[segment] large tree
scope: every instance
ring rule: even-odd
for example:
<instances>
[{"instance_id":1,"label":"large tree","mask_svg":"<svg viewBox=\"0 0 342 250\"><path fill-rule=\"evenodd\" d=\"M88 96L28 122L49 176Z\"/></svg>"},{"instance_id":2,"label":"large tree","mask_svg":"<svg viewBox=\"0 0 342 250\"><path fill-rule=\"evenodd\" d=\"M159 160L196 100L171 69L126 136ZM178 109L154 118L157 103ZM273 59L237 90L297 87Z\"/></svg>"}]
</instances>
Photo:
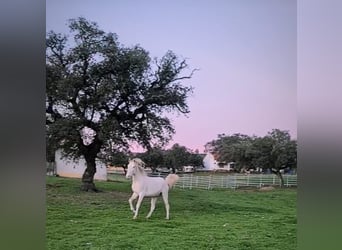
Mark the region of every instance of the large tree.
<instances>
[{"instance_id":1,"label":"large tree","mask_svg":"<svg viewBox=\"0 0 342 250\"><path fill-rule=\"evenodd\" d=\"M69 20L70 35L73 39L69 40L68 36L51 31L47 33L46 44L46 98L47 136L49 144L62 149L65 156L75 158L85 157L86 168L82 178L82 190L96 190L93 179L96 171L95 159L103 149L116 150L127 147L133 140L148 149L153 145L164 145L172 136L174 129L166 114L173 111L183 114L188 113L189 109L186 102L189 95L192 91L192 87L181 84L182 80L191 78L194 71L186 71L188 64L169 50L161 59L150 57L148 52L139 46L126 47L119 43L116 34L103 32L98 25L83 18Z\"/></svg>"}]
</instances>

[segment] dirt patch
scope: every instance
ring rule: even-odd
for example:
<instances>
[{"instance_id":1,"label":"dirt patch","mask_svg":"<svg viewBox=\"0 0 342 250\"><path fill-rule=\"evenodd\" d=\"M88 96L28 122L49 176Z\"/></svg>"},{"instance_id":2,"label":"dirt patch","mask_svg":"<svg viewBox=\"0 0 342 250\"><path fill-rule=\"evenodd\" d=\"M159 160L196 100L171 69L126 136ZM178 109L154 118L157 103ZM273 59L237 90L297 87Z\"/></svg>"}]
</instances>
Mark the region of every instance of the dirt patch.
<instances>
[{"instance_id":1,"label":"dirt patch","mask_svg":"<svg viewBox=\"0 0 342 250\"><path fill-rule=\"evenodd\" d=\"M254 187L239 187L235 189L242 192L254 192L258 191L258 188Z\"/></svg>"},{"instance_id":2,"label":"dirt patch","mask_svg":"<svg viewBox=\"0 0 342 250\"><path fill-rule=\"evenodd\" d=\"M270 191L275 190L275 187L271 186L267 186L259 188L260 191Z\"/></svg>"}]
</instances>

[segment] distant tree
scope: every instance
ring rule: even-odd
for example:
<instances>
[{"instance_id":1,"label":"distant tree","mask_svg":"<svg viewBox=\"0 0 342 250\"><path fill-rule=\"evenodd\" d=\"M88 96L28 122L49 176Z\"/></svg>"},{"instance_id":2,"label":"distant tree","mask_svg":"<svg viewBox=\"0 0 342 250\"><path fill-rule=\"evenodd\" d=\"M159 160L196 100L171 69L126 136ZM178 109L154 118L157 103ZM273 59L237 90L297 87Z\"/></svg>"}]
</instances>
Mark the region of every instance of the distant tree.
<instances>
[{"instance_id":1,"label":"distant tree","mask_svg":"<svg viewBox=\"0 0 342 250\"><path fill-rule=\"evenodd\" d=\"M190 165L195 167L202 166L203 158L198 152L193 152L185 147L178 144L174 144L171 149L166 150L159 147L154 147L142 153L138 153L136 156L142 159L146 163L148 167L151 167L152 171L155 172L157 168L164 167L170 167L175 173L175 170L182 170L183 166Z\"/></svg>"},{"instance_id":2,"label":"distant tree","mask_svg":"<svg viewBox=\"0 0 342 250\"><path fill-rule=\"evenodd\" d=\"M242 170L240 169L248 170L256 168L253 164L253 159L254 155L255 155L252 147L253 141L256 137L246 137L238 143L234 144L233 147L233 157L232 162L235 162L235 170L240 171Z\"/></svg>"},{"instance_id":3,"label":"distant tree","mask_svg":"<svg viewBox=\"0 0 342 250\"><path fill-rule=\"evenodd\" d=\"M197 167L202 167L203 165L203 156L198 153L198 149L197 152L190 152L190 155L188 157L188 164L186 164L192 166Z\"/></svg>"},{"instance_id":4,"label":"distant tree","mask_svg":"<svg viewBox=\"0 0 342 250\"><path fill-rule=\"evenodd\" d=\"M227 162L235 162L235 169L238 171L242 169L251 169L260 168L264 170L269 170L279 177L282 186L285 185L281 171L287 169L292 169L297 167L297 140L292 140L288 131L282 131L278 129L274 129L263 137L249 136L241 134L234 134L230 136L223 134L218 135L218 139L209 142L206 146L207 150L212 153L217 154L220 161Z\"/></svg>"},{"instance_id":5,"label":"distant tree","mask_svg":"<svg viewBox=\"0 0 342 250\"><path fill-rule=\"evenodd\" d=\"M157 168L162 167L164 163L164 159L165 155L164 150L163 150L159 147L153 147L146 151L146 152L139 154L140 158L147 164L147 166L151 168L153 172L155 172Z\"/></svg>"},{"instance_id":6,"label":"distant tree","mask_svg":"<svg viewBox=\"0 0 342 250\"><path fill-rule=\"evenodd\" d=\"M187 148L176 143L170 149L166 151L165 160L165 164L170 167L171 167L173 172L177 171L176 170L176 169L181 171L183 167L184 166L189 164L189 159L191 154Z\"/></svg>"},{"instance_id":7,"label":"distant tree","mask_svg":"<svg viewBox=\"0 0 342 250\"><path fill-rule=\"evenodd\" d=\"M122 167L124 171L125 175L126 173L127 167L130 156L130 152L128 151L120 150L122 151L116 151L104 152L104 154L102 156L100 153L99 158L102 158L102 160L108 163L113 166Z\"/></svg>"},{"instance_id":8,"label":"distant tree","mask_svg":"<svg viewBox=\"0 0 342 250\"><path fill-rule=\"evenodd\" d=\"M75 158L85 157L86 168L82 178L82 189L86 191L91 190L97 191L93 180L96 170L95 160L103 150L126 148L133 140L148 149L154 144L163 145L169 141L174 131L172 124L165 114L173 111L183 114L190 112L186 102L187 98L192 91L192 87L182 86L181 81L192 77L193 71L184 76L180 76L188 66L185 60L180 60L173 52L169 51L160 59L151 59L147 51L139 46L125 47L118 42L117 35L112 33L106 33L100 29L96 23L88 21L83 18L69 20L69 26L73 41L69 42L68 37L51 31L47 34L46 41L46 113L47 135L52 148L61 148L64 156Z\"/></svg>"},{"instance_id":9,"label":"distant tree","mask_svg":"<svg viewBox=\"0 0 342 250\"><path fill-rule=\"evenodd\" d=\"M284 186L284 182L281 170L289 169L293 169L297 167L297 144L296 140L292 140L288 131L282 131L278 129L274 129L264 137L255 139L253 145L253 164L260 167L265 170L268 169L279 177L281 181L281 186Z\"/></svg>"},{"instance_id":10,"label":"distant tree","mask_svg":"<svg viewBox=\"0 0 342 250\"><path fill-rule=\"evenodd\" d=\"M235 170L241 170L242 168L247 169L252 167L251 162L252 158L250 154L251 145L254 138L247 135L237 133L232 135L219 134L218 139L214 140L210 143L211 152L218 155L219 161L228 163L229 162L235 162Z\"/></svg>"}]
</instances>

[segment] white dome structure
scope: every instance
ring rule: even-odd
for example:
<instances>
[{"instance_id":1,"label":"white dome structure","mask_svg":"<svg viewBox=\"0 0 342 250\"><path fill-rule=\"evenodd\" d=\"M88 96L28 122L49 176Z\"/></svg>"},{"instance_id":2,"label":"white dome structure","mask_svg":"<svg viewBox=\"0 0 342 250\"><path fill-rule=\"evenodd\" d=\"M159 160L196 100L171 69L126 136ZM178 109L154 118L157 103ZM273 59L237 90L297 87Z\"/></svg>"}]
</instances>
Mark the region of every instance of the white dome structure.
<instances>
[{"instance_id":1,"label":"white dome structure","mask_svg":"<svg viewBox=\"0 0 342 250\"><path fill-rule=\"evenodd\" d=\"M229 163L227 164L223 162L221 162L217 160L218 156L211 153L207 153L203 160L203 165L205 170L213 170L224 169L228 171L229 171L233 168L231 167L232 163Z\"/></svg>"}]
</instances>

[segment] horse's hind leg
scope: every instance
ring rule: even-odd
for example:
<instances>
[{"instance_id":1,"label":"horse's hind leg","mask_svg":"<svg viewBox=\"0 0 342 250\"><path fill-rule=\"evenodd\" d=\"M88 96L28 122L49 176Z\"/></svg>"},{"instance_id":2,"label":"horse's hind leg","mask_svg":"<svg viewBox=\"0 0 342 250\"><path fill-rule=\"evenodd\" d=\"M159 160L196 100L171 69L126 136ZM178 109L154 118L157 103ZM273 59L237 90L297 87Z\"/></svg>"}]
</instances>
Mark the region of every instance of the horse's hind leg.
<instances>
[{"instance_id":1,"label":"horse's hind leg","mask_svg":"<svg viewBox=\"0 0 342 250\"><path fill-rule=\"evenodd\" d=\"M168 191L164 191L166 192L162 192L162 195L165 206L166 212L166 219L169 219L169 209L170 207L168 201Z\"/></svg>"},{"instance_id":2,"label":"horse's hind leg","mask_svg":"<svg viewBox=\"0 0 342 250\"><path fill-rule=\"evenodd\" d=\"M147 216L145 217L148 218L152 215L152 214L155 208L156 200L157 202L157 197L152 197L151 200L151 207L149 212Z\"/></svg>"},{"instance_id":3,"label":"horse's hind leg","mask_svg":"<svg viewBox=\"0 0 342 250\"><path fill-rule=\"evenodd\" d=\"M139 195L134 192L131 197L130 197L128 201L129 201L130 208L133 213L135 213L135 210L132 203L138 196Z\"/></svg>"}]
</instances>

